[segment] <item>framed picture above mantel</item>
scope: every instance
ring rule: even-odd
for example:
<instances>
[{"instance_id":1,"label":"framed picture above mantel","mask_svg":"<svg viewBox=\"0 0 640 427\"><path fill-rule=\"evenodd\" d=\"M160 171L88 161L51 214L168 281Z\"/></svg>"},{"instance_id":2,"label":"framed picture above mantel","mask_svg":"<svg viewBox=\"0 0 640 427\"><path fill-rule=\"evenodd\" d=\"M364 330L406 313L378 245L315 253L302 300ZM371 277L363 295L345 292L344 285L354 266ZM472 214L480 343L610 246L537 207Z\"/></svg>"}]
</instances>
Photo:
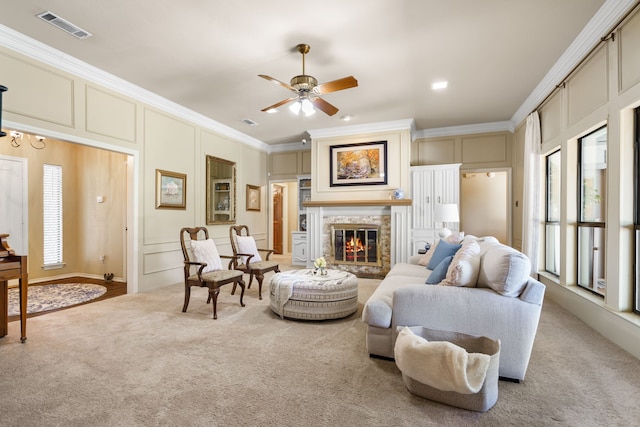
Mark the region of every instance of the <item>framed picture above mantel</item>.
<instances>
[{"instance_id":1,"label":"framed picture above mantel","mask_svg":"<svg viewBox=\"0 0 640 427\"><path fill-rule=\"evenodd\" d=\"M387 141L372 142L336 145L330 146L330 187L344 186L387 185Z\"/></svg>"}]
</instances>

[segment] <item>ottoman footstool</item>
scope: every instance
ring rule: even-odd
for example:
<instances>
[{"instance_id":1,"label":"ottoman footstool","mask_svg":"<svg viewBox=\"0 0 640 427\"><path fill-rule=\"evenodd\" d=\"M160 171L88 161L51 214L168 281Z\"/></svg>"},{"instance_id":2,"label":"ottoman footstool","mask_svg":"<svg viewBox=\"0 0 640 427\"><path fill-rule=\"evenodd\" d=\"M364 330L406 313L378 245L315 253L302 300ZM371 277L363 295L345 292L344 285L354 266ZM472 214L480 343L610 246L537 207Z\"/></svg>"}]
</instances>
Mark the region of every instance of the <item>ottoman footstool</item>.
<instances>
[{"instance_id":1,"label":"ottoman footstool","mask_svg":"<svg viewBox=\"0 0 640 427\"><path fill-rule=\"evenodd\" d=\"M328 270L326 275L315 274L315 269L303 269L278 273L272 276L270 283L270 308L277 314L284 318L307 320L322 320L343 318L352 314L357 311L358 284L357 277L350 273L338 270Z\"/></svg>"}]
</instances>

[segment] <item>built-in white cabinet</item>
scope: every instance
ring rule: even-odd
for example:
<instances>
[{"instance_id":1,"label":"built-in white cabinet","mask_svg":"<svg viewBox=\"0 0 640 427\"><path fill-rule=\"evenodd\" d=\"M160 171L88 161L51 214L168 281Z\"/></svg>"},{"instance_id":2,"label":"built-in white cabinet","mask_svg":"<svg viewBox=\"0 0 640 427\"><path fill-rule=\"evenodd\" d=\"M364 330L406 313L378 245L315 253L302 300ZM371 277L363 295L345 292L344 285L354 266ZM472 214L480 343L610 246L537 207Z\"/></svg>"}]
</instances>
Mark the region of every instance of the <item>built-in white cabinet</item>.
<instances>
[{"instance_id":1,"label":"built-in white cabinet","mask_svg":"<svg viewBox=\"0 0 640 427\"><path fill-rule=\"evenodd\" d=\"M292 243L293 247L292 254L292 264L306 266L308 257L307 238L307 208L303 205L305 201L311 201L311 176L297 176L298 192L298 206L297 223L298 231L292 232Z\"/></svg>"},{"instance_id":2,"label":"built-in white cabinet","mask_svg":"<svg viewBox=\"0 0 640 427\"><path fill-rule=\"evenodd\" d=\"M307 233L302 231L296 231L292 233L292 243L293 247L292 254L292 264L306 266L308 257L307 252Z\"/></svg>"},{"instance_id":3,"label":"built-in white cabinet","mask_svg":"<svg viewBox=\"0 0 640 427\"><path fill-rule=\"evenodd\" d=\"M438 233L443 226L442 222L437 222L434 216L436 204L459 204L460 184L460 164L447 164L445 165L421 166L411 166L411 197L412 201L411 214L411 239L412 253L417 254L419 249L423 249L427 243L432 244L439 238ZM455 232L459 227L459 223L446 223L446 227Z\"/></svg>"},{"instance_id":4,"label":"built-in white cabinet","mask_svg":"<svg viewBox=\"0 0 640 427\"><path fill-rule=\"evenodd\" d=\"M311 176L297 176L298 192L298 231L307 231L307 222L306 209L303 203L311 200Z\"/></svg>"}]
</instances>

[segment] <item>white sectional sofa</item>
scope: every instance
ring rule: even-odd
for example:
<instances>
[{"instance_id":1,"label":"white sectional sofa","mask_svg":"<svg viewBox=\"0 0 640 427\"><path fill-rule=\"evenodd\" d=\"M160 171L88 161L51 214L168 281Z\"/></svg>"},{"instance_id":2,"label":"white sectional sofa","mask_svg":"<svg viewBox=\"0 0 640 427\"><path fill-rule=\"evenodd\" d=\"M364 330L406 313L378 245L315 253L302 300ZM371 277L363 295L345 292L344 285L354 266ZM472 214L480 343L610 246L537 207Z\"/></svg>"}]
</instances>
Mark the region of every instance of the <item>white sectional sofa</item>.
<instances>
[{"instance_id":1,"label":"white sectional sofa","mask_svg":"<svg viewBox=\"0 0 640 427\"><path fill-rule=\"evenodd\" d=\"M445 280L434 285L424 284L433 271L418 263L426 257L420 255L412 257L409 263L395 264L365 305L362 317L367 326L366 342L369 355L392 358L398 326L422 326L434 329L453 331L499 339L501 343L499 374L501 378L519 381L524 379L536 333L546 286L529 276L530 272L530 262L526 256L514 249L500 243L494 238L477 238L468 235L461 243L463 247L457 252L446 271ZM437 246L430 250L434 259Z\"/></svg>"}]
</instances>

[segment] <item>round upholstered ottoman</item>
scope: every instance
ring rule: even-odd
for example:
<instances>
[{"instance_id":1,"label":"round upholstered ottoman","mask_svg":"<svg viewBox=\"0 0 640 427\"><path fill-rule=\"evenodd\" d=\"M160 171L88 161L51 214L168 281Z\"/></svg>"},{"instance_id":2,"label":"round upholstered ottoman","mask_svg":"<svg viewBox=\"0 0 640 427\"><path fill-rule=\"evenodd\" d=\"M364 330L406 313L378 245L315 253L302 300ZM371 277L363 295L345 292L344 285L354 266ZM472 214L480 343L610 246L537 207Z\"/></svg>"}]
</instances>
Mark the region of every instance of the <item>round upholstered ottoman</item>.
<instances>
[{"instance_id":1,"label":"round upholstered ottoman","mask_svg":"<svg viewBox=\"0 0 640 427\"><path fill-rule=\"evenodd\" d=\"M326 270L327 274L323 275L312 269L305 269L282 272L273 275L270 282L270 306L272 310L283 318L310 320L321 320L343 318L357 311L358 282L356 276L350 273L338 270Z\"/></svg>"}]
</instances>

